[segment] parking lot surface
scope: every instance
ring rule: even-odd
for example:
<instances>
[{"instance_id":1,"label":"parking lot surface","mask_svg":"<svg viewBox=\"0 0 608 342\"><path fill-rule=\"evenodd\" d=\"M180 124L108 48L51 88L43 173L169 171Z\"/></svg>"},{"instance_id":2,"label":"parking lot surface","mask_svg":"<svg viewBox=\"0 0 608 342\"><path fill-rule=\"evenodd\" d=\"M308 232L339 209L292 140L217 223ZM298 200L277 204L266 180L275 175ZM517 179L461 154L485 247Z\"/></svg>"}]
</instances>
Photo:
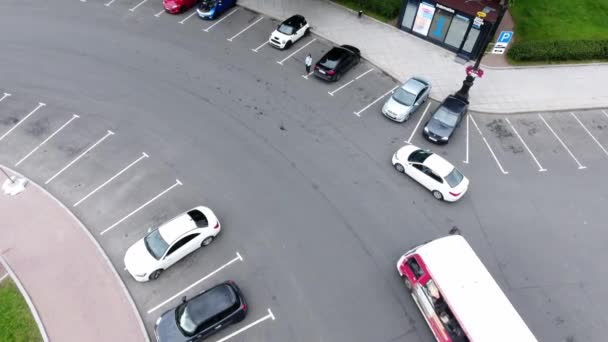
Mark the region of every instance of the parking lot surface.
<instances>
[{"instance_id":1,"label":"parking lot surface","mask_svg":"<svg viewBox=\"0 0 608 342\"><path fill-rule=\"evenodd\" d=\"M136 0L96 1L59 0L51 4L28 1L8 1L2 4L0 27L6 32L15 27L26 27L0 39L10 53L0 55L0 93L11 94L0 101L0 163L11 165L52 192L84 222L109 256L132 295L150 335L157 316L179 303L181 295L191 296L228 278L238 282L250 304L249 316L241 325L222 331L214 340L273 341L431 341L429 329L394 271L395 260L409 247L446 234L451 227L458 225L540 341L602 341L603 306L608 300L603 284L604 276L597 261L605 256L606 184L600 180L608 164L607 109L496 116L470 112L447 147L437 147L424 140L420 131L438 103L427 103L404 124L392 123L379 112L382 104L399 83L364 60L336 83L328 84L305 73L304 58L310 52L316 62L333 44L313 34L297 42L290 50L280 51L264 44L277 21L238 6L215 22L202 21L190 11L176 16L163 13L161 2ZM187 257L150 283L136 283L123 268L124 251L153 227L198 204L212 208L222 223L222 232L217 241ZM395 172L389 163L393 153L406 142L434 150L456 165L472 181L468 194L455 205L437 202L417 184Z\"/></svg>"}]
</instances>

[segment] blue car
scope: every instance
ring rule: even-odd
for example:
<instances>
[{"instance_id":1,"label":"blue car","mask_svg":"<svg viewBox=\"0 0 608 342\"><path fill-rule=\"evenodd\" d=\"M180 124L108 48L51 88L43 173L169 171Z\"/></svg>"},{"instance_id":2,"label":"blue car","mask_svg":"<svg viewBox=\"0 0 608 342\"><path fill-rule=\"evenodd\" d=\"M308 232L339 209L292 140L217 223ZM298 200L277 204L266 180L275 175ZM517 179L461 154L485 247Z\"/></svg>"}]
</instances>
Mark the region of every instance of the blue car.
<instances>
[{"instance_id":1,"label":"blue car","mask_svg":"<svg viewBox=\"0 0 608 342\"><path fill-rule=\"evenodd\" d=\"M236 0L204 0L197 6L197 12L198 16L202 19L212 20L217 18L223 13L229 9L236 5Z\"/></svg>"}]
</instances>

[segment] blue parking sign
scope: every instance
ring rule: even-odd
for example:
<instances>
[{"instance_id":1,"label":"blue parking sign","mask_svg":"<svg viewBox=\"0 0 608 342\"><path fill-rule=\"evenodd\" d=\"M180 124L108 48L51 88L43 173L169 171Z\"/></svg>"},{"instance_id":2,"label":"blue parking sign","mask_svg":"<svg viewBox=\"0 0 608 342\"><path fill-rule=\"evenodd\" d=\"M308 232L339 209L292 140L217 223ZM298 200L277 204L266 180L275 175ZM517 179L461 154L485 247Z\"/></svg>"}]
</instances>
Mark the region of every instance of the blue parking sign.
<instances>
[{"instance_id":1,"label":"blue parking sign","mask_svg":"<svg viewBox=\"0 0 608 342\"><path fill-rule=\"evenodd\" d=\"M501 31L497 41L497 43L508 44L510 41L513 35L513 32L511 31Z\"/></svg>"}]
</instances>

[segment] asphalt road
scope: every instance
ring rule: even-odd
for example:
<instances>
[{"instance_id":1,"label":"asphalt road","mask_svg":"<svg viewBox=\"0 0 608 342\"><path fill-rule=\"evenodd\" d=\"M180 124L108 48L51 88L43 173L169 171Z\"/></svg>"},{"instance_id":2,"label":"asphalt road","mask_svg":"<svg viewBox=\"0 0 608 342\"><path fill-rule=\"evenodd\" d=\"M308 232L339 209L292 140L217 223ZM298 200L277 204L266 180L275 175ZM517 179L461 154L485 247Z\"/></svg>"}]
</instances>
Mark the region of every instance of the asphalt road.
<instances>
[{"instance_id":1,"label":"asphalt road","mask_svg":"<svg viewBox=\"0 0 608 342\"><path fill-rule=\"evenodd\" d=\"M446 148L428 145L415 128L425 108L403 125L391 123L378 113L383 100L370 104L398 84L364 60L336 85L304 77L304 55L310 51L316 60L331 44L311 34L285 52L262 45L276 23L266 17L248 29L261 15L241 8L217 25L183 14L175 17L162 12L160 1L106 0L57 0L52 3L8 0L0 3L0 80L0 91L12 94L0 102L0 135L16 127L0 140L0 163L12 166L41 184L66 203L99 239L129 288L149 330L160 313L178 302L182 291L189 296L228 278L239 282L250 304L250 314L241 327L273 313L275 320L267 319L231 339L247 341L432 341L428 328L396 275L395 260L409 247L443 235L455 224L462 230L540 341L602 341L608 318L603 314L608 298L601 261L608 257L605 228L608 186L602 181L608 167L608 115L606 110L502 116L474 114ZM218 240L172 267L155 282L137 284L123 269L124 251L148 229L198 204L210 206L222 220L223 232ZM439 203L418 185L395 172L390 165L391 154L411 137L411 142L437 151L460 168L472 182L469 193L458 204ZM98 186L145 153L149 155L84 201L80 201ZM34 153L28 154L74 115L80 115ZM219 334L218 339L237 330L235 326ZM340 88L370 69L374 70ZM425 117L438 103L432 102Z\"/></svg>"}]
</instances>

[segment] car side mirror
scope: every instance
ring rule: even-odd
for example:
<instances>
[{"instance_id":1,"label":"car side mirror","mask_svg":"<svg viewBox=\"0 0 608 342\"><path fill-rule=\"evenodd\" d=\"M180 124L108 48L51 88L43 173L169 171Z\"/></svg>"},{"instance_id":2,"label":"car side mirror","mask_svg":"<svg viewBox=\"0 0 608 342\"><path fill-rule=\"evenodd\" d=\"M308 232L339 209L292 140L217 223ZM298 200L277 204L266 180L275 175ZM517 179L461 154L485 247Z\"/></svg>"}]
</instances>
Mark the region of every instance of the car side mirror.
<instances>
[{"instance_id":1,"label":"car side mirror","mask_svg":"<svg viewBox=\"0 0 608 342\"><path fill-rule=\"evenodd\" d=\"M185 296L184 295L181 299L183 304L184 303L187 301L187 297Z\"/></svg>"}]
</instances>

